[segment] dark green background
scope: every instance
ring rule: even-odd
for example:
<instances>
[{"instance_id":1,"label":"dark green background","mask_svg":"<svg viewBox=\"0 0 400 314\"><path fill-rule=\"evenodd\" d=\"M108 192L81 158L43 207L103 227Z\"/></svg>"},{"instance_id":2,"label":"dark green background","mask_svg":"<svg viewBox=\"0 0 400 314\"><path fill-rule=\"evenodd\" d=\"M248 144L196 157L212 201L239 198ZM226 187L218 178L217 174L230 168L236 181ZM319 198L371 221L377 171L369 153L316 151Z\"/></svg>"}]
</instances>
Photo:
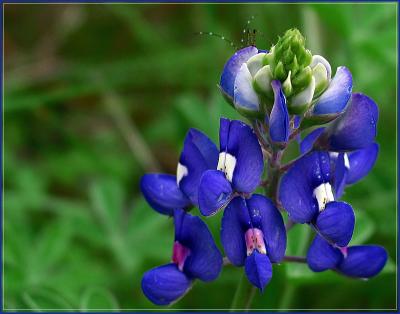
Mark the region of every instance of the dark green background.
<instances>
[{"instance_id":1,"label":"dark green background","mask_svg":"<svg viewBox=\"0 0 400 314\"><path fill-rule=\"evenodd\" d=\"M347 189L344 199L352 203L357 215L356 231L352 244L373 243L384 245L390 254L389 263L377 278L365 281L344 278L333 272L314 274L305 265L283 264L274 266L274 276L263 295L257 293L252 308L333 309L396 308L396 55L396 4L257 4L213 5L209 4L85 5L5 5L4 28L5 51L4 144L4 300L6 309L91 308L155 308L139 290L143 271L170 261L173 238L172 220L156 213L143 201L137 182L146 171L174 173L185 133L191 127L199 128L217 141L219 116L239 117L223 100L216 86L225 62L234 51L221 39L193 35L197 31L214 31L238 42L247 19L255 15L252 25L262 33L257 42L259 48L269 48L286 29L296 27L302 31L312 52L326 56L334 69L343 64L353 73L354 91L366 93L376 101L380 109L378 140L381 150L376 166L367 178L355 186ZM243 269L226 266L218 280L208 284L197 282L189 294L171 308L229 308ZM311 235L306 227L296 226L290 231L288 254L304 255ZM218 231L221 215L207 219L219 243Z\"/></svg>"}]
</instances>

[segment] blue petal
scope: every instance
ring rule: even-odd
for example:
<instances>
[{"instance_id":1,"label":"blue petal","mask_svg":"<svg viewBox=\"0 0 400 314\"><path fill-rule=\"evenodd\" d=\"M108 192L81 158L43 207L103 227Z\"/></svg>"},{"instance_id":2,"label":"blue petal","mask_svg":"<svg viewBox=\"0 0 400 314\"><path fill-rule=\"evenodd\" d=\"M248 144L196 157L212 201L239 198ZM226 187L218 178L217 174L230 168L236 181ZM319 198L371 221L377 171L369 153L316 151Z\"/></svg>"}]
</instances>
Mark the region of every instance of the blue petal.
<instances>
[{"instance_id":1,"label":"blue petal","mask_svg":"<svg viewBox=\"0 0 400 314\"><path fill-rule=\"evenodd\" d=\"M210 281L217 278L222 268L222 256L215 244L212 236L207 226L199 217L190 215L181 210L176 210L174 215L175 227L175 239L190 250L190 254L185 261L183 270L188 277L193 278L197 278L204 281Z\"/></svg>"},{"instance_id":2,"label":"blue petal","mask_svg":"<svg viewBox=\"0 0 400 314\"><path fill-rule=\"evenodd\" d=\"M265 287L269 282L272 277L272 266L270 261L267 255L259 253L255 250L251 255L246 258L245 265L245 271L248 279L251 283L262 291L263 291Z\"/></svg>"},{"instance_id":3,"label":"blue petal","mask_svg":"<svg viewBox=\"0 0 400 314\"><path fill-rule=\"evenodd\" d=\"M355 218L353 209L350 205L344 202L337 202L335 201L327 203L325 208L318 216L316 221L316 225L322 235L337 245L341 247L347 246L350 241L353 234L355 222Z\"/></svg>"},{"instance_id":4,"label":"blue petal","mask_svg":"<svg viewBox=\"0 0 400 314\"><path fill-rule=\"evenodd\" d=\"M294 118L293 122L293 126L294 130L298 129L300 125L301 121L301 116L299 115L295 115ZM295 138L298 143L300 144L301 142L301 138L300 134L301 133L297 134Z\"/></svg>"},{"instance_id":5,"label":"blue petal","mask_svg":"<svg viewBox=\"0 0 400 314\"><path fill-rule=\"evenodd\" d=\"M184 146L191 144L195 145L202 158L203 158L206 164L209 169L216 168L219 152L216 146L209 137L202 132L196 129L192 128L187 132L185 139Z\"/></svg>"},{"instance_id":6,"label":"blue petal","mask_svg":"<svg viewBox=\"0 0 400 314\"><path fill-rule=\"evenodd\" d=\"M350 98L352 89L352 76L349 70L346 67L342 66L337 68L337 71L329 86L325 92L321 96L318 100L314 107L312 111L313 115L329 114L338 113L342 112L345 108L347 103Z\"/></svg>"},{"instance_id":7,"label":"blue petal","mask_svg":"<svg viewBox=\"0 0 400 314\"><path fill-rule=\"evenodd\" d=\"M218 161L218 150L214 143L203 133L195 129L190 129L186 136L183 150L181 154L179 163L185 167L185 172L179 182L179 186L184 193L188 196L193 204L197 205L198 201L197 197L198 195L198 188L202 174L208 169L216 169Z\"/></svg>"},{"instance_id":8,"label":"blue petal","mask_svg":"<svg viewBox=\"0 0 400 314\"><path fill-rule=\"evenodd\" d=\"M367 147L347 154L348 156L350 168L347 175L346 184L353 184L357 182L367 175L373 167L377 158L379 150L379 144L373 143Z\"/></svg>"},{"instance_id":9,"label":"blue petal","mask_svg":"<svg viewBox=\"0 0 400 314\"><path fill-rule=\"evenodd\" d=\"M225 254L233 265L238 266L244 265L246 254L245 232L251 227L251 223L249 214L245 200L241 197L235 197L226 208L223 215L221 229L221 242L224 248Z\"/></svg>"},{"instance_id":10,"label":"blue petal","mask_svg":"<svg viewBox=\"0 0 400 314\"><path fill-rule=\"evenodd\" d=\"M252 129L246 124L240 121L235 120L229 121L229 127L226 119L221 119L220 138L220 151L228 153L235 158L236 162L233 173L232 184L234 190L241 192L248 193L252 192L260 183L263 170L263 157L260 145L256 136Z\"/></svg>"},{"instance_id":11,"label":"blue petal","mask_svg":"<svg viewBox=\"0 0 400 314\"><path fill-rule=\"evenodd\" d=\"M247 62L248 59L258 53L258 49L252 46L249 46L237 51L227 62L224 67L221 78L220 83L221 88L227 95L233 99L234 95L234 84L236 76L239 70L243 63Z\"/></svg>"},{"instance_id":12,"label":"blue petal","mask_svg":"<svg viewBox=\"0 0 400 314\"><path fill-rule=\"evenodd\" d=\"M243 64L239 70L236 76L234 84L234 104L235 108L248 110L253 111L259 111L259 100L258 96L253 87L253 79L251 74L246 64Z\"/></svg>"},{"instance_id":13,"label":"blue petal","mask_svg":"<svg viewBox=\"0 0 400 314\"><path fill-rule=\"evenodd\" d=\"M353 94L350 102L345 112L339 117L328 127L326 129L323 135L327 138L327 142L325 144L326 148L331 151L351 151L367 147L375 141L378 117L378 108L374 101L370 98L362 94Z\"/></svg>"},{"instance_id":14,"label":"blue petal","mask_svg":"<svg viewBox=\"0 0 400 314\"><path fill-rule=\"evenodd\" d=\"M301 154L304 154L312 149L313 145L317 138L321 135L325 128L323 127L315 129L311 132L301 141L300 146L300 150Z\"/></svg>"},{"instance_id":15,"label":"blue petal","mask_svg":"<svg viewBox=\"0 0 400 314\"><path fill-rule=\"evenodd\" d=\"M260 229L263 233L266 246L267 253L271 262L274 263L280 262L284 256L286 248L286 232L283 219L280 213L271 200L261 195L254 194L250 199L246 200L247 206L249 210L253 227Z\"/></svg>"},{"instance_id":16,"label":"blue petal","mask_svg":"<svg viewBox=\"0 0 400 314\"><path fill-rule=\"evenodd\" d=\"M168 264L154 268L146 272L143 277L141 284L143 292L150 301L157 305L167 305L180 298L190 289L192 282L184 273L180 271L175 264Z\"/></svg>"},{"instance_id":17,"label":"blue petal","mask_svg":"<svg viewBox=\"0 0 400 314\"><path fill-rule=\"evenodd\" d=\"M340 153L337 158L336 161L335 166L334 183L335 199L339 199L342 195L345 187L348 174L348 168L346 167L345 160L345 153Z\"/></svg>"},{"instance_id":18,"label":"blue petal","mask_svg":"<svg viewBox=\"0 0 400 314\"><path fill-rule=\"evenodd\" d=\"M270 129L270 133L271 139L275 142L282 142L287 143L289 136L289 116L286 104L286 99L281 87L281 83L275 79L271 84L274 92L274 103L269 120Z\"/></svg>"},{"instance_id":19,"label":"blue petal","mask_svg":"<svg viewBox=\"0 0 400 314\"><path fill-rule=\"evenodd\" d=\"M226 178L223 172L216 170L208 170L202 175L200 183L198 193L198 199L200 212L205 216L209 216L214 214L228 203L230 198L232 194L232 190L230 182Z\"/></svg>"},{"instance_id":20,"label":"blue petal","mask_svg":"<svg viewBox=\"0 0 400 314\"><path fill-rule=\"evenodd\" d=\"M145 198L150 205L157 211L163 214L169 215L173 215L173 209L178 208L185 208L191 205L190 201L182 192L179 188L176 181L176 177L171 175L163 174L145 174L141 179L141 190Z\"/></svg>"},{"instance_id":21,"label":"blue petal","mask_svg":"<svg viewBox=\"0 0 400 314\"><path fill-rule=\"evenodd\" d=\"M219 138L220 146L220 151L226 151L226 150L228 146L229 132L231 124L231 120L230 120L226 118L220 118Z\"/></svg>"},{"instance_id":22,"label":"blue petal","mask_svg":"<svg viewBox=\"0 0 400 314\"><path fill-rule=\"evenodd\" d=\"M351 277L365 278L369 278L375 276L382 270L386 263L387 259L387 252L383 247L374 245L366 245L364 246L353 246L348 248L347 253L347 257L342 260L338 267L339 271L344 274Z\"/></svg>"},{"instance_id":23,"label":"blue petal","mask_svg":"<svg viewBox=\"0 0 400 314\"><path fill-rule=\"evenodd\" d=\"M318 212L318 206L313 196L314 189L323 183L330 182L330 173L329 156L327 152L313 152L299 159L286 173L281 180L279 191L279 199L292 220L298 223L303 223L310 222Z\"/></svg>"},{"instance_id":24,"label":"blue petal","mask_svg":"<svg viewBox=\"0 0 400 314\"><path fill-rule=\"evenodd\" d=\"M311 244L307 253L307 263L310 269L315 272L319 272L334 268L338 265L342 258L342 254L339 249L335 248L322 238L317 235Z\"/></svg>"}]
</instances>

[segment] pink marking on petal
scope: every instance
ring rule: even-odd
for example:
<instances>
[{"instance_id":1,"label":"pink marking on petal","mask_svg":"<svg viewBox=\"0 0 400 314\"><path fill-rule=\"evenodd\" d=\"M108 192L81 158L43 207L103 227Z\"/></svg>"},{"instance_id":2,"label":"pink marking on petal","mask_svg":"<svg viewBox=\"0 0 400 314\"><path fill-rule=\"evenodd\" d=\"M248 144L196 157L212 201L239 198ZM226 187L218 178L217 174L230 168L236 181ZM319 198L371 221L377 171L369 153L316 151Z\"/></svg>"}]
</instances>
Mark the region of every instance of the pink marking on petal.
<instances>
[{"instance_id":1,"label":"pink marking on petal","mask_svg":"<svg viewBox=\"0 0 400 314\"><path fill-rule=\"evenodd\" d=\"M263 236L263 232L260 229L256 228L251 228L246 231L245 236L245 240L247 251L247 256L251 255L255 248L256 249L257 249L259 253L266 254L266 249Z\"/></svg>"},{"instance_id":2,"label":"pink marking on petal","mask_svg":"<svg viewBox=\"0 0 400 314\"><path fill-rule=\"evenodd\" d=\"M339 249L344 256L344 258L347 258L348 252L348 248L347 246L345 247L339 247Z\"/></svg>"},{"instance_id":3,"label":"pink marking on petal","mask_svg":"<svg viewBox=\"0 0 400 314\"><path fill-rule=\"evenodd\" d=\"M264 241L263 232L259 229L255 228L254 227L253 232L255 236L255 243L258 251L263 254L266 254L266 249Z\"/></svg>"},{"instance_id":4,"label":"pink marking on petal","mask_svg":"<svg viewBox=\"0 0 400 314\"><path fill-rule=\"evenodd\" d=\"M190 250L181 244L177 241L175 241L173 247L172 262L178 265L178 269L181 271L183 271L184 263L186 259L190 254Z\"/></svg>"},{"instance_id":5,"label":"pink marking on petal","mask_svg":"<svg viewBox=\"0 0 400 314\"><path fill-rule=\"evenodd\" d=\"M247 230L245 234L245 240L247 251L247 256L251 255L251 254L254 250L254 238L253 229L251 228Z\"/></svg>"}]
</instances>

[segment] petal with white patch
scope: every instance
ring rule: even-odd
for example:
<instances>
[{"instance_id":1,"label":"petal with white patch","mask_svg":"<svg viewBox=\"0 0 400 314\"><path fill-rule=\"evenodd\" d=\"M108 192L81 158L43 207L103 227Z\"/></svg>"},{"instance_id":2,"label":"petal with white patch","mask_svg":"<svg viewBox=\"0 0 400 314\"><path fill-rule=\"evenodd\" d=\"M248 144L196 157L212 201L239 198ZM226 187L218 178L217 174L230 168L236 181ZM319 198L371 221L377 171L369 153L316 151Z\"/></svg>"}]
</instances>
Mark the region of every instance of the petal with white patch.
<instances>
[{"instance_id":1,"label":"petal with white patch","mask_svg":"<svg viewBox=\"0 0 400 314\"><path fill-rule=\"evenodd\" d=\"M226 177L229 182L232 182L233 174L235 169L236 163L236 158L230 154L225 152L220 152L219 157L218 165L217 169L223 172L224 172Z\"/></svg>"},{"instance_id":2,"label":"petal with white patch","mask_svg":"<svg viewBox=\"0 0 400 314\"><path fill-rule=\"evenodd\" d=\"M183 177L187 176L188 175L188 171L187 167L183 165L180 163L178 163L177 168L177 184L178 186Z\"/></svg>"},{"instance_id":3,"label":"petal with white patch","mask_svg":"<svg viewBox=\"0 0 400 314\"><path fill-rule=\"evenodd\" d=\"M327 203L334 201L334 197L332 191L331 185L328 183L323 183L313 190L313 196L317 199L319 210L320 212L324 210Z\"/></svg>"}]
</instances>

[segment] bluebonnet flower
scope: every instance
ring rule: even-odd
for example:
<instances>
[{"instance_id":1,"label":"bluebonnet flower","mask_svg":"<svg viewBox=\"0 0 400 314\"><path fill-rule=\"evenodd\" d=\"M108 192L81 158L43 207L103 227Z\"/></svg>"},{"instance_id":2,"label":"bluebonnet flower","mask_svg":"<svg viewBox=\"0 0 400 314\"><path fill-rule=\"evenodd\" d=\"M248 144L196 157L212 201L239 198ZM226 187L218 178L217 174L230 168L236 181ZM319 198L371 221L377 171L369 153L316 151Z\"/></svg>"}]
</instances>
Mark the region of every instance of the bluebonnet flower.
<instances>
[{"instance_id":1,"label":"bluebonnet flower","mask_svg":"<svg viewBox=\"0 0 400 314\"><path fill-rule=\"evenodd\" d=\"M240 194L248 194L254 191L260 183L263 170L263 155L257 138L251 127L240 121L221 118L219 135L220 139L220 151L217 165L214 170L206 170L201 178L198 192L199 208L202 214L206 216L214 214L220 209L227 205L234 196Z\"/></svg>"},{"instance_id":2,"label":"bluebonnet flower","mask_svg":"<svg viewBox=\"0 0 400 314\"><path fill-rule=\"evenodd\" d=\"M367 245L351 246L342 248L338 248L330 244L321 237L317 235L314 239L307 253L307 262L310 269L316 272L320 272L330 269L336 270L340 273L350 277L361 278L365 279L375 276L382 270L386 263L387 259L387 252L383 247L375 245Z\"/></svg>"},{"instance_id":3,"label":"bluebonnet flower","mask_svg":"<svg viewBox=\"0 0 400 314\"><path fill-rule=\"evenodd\" d=\"M301 152L304 153L312 149L313 145L318 149L337 152L341 152L352 151L365 148L374 142L376 137L379 114L377 106L373 100L367 96L360 93L354 93L351 98L343 114L336 119L327 127L323 128L319 128L310 133L301 143Z\"/></svg>"},{"instance_id":4,"label":"bluebonnet flower","mask_svg":"<svg viewBox=\"0 0 400 314\"><path fill-rule=\"evenodd\" d=\"M284 255L286 247L286 233L282 217L278 210L271 200L261 195L254 194L248 199L239 196L234 198L226 208L222 219L221 238L225 253L233 265L237 266L241 266L245 265L245 272L250 282L262 291L272 277L272 267L271 263L277 263L281 261Z\"/></svg>"},{"instance_id":5,"label":"bluebonnet flower","mask_svg":"<svg viewBox=\"0 0 400 314\"><path fill-rule=\"evenodd\" d=\"M379 150L379 145L374 142L376 135L376 131L378 116L378 110L376 105L373 100L362 94L353 94L350 102L344 114L342 115L329 126L316 129L306 136L300 144L300 150L303 155L312 149L324 149L330 151L332 183L334 185L336 197L340 198L346 185L350 185L357 182L367 175L375 163Z\"/></svg>"},{"instance_id":6,"label":"bluebonnet flower","mask_svg":"<svg viewBox=\"0 0 400 314\"><path fill-rule=\"evenodd\" d=\"M308 154L299 159L288 171L281 179L279 194L279 198L283 206L288 213L290 218L295 222L312 224L321 234L339 246L346 246L351 239L353 233L355 222L354 212L351 206L344 202L335 201L334 195L331 184L331 174L329 152L317 151Z\"/></svg>"},{"instance_id":7,"label":"bluebonnet flower","mask_svg":"<svg viewBox=\"0 0 400 314\"><path fill-rule=\"evenodd\" d=\"M208 169L216 169L218 158L218 151L214 143L203 133L195 129L190 129L185 138L184 145L177 168L177 176L166 174L145 174L141 180L141 189L144 196L150 205L157 211L163 214L172 215L175 208L189 208L194 205L197 206L198 202L197 198L200 179L204 171Z\"/></svg>"},{"instance_id":8,"label":"bluebonnet flower","mask_svg":"<svg viewBox=\"0 0 400 314\"><path fill-rule=\"evenodd\" d=\"M145 273L142 280L142 288L143 292L150 301L158 305L167 305L177 300L185 294L191 287L195 278L206 282L211 281L217 278L222 268L222 257L214 242L211 234L206 225L199 217L193 216L180 209L174 210L175 240L173 247L172 262L152 269Z\"/></svg>"},{"instance_id":9,"label":"bluebonnet flower","mask_svg":"<svg viewBox=\"0 0 400 314\"><path fill-rule=\"evenodd\" d=\"M352 94L352 75L346 67L340 65L332 79L331 65L323 56L311 54L305 47L305 39L296 28L286 32L269 51L250 46L237 51L226 63L220 81L221 93L239 113L250 119L252 127L240 121L220 118L219 151L209 138L198 130L192 129L187 133L175 176L163 174L149 174L142 177L141 186L145 198L154 209L163 214L175 216L175 239L171 263L152 269L145 274L142 281L143 292L153 303L163 305L172 303L185 294L196 279L207 281L215 279L221 270L222 258L207 227L202 220L185 212L193 206L198 206L202 215L209 216L224 208L221 226L221 240L227 259L235 266L244 268L248 280L262 292L272 277L272 264L283 261L286 248L286 229L278 207L288 213L291 222L309 224L317 234L308 251L307 262L311 270L318 272L331 269L350 277L367 278L374 276L382 270L387 260L387 253L384 248L374 245L349 246L355 226L355 214L351 205L340 200L346 186L357 183L373 168L380 147L375 142L378 117L378 109L373 100L362 94ZM300 143L301 157L281 166L281 159L286 148L294 138ZM301 141L300 132L310 127L328 123L327 127L316 128ZM253 193L260 186L264 187L268 197ZM267 179L262 181L265 162Z\"/></svg>"}]
</instances>

